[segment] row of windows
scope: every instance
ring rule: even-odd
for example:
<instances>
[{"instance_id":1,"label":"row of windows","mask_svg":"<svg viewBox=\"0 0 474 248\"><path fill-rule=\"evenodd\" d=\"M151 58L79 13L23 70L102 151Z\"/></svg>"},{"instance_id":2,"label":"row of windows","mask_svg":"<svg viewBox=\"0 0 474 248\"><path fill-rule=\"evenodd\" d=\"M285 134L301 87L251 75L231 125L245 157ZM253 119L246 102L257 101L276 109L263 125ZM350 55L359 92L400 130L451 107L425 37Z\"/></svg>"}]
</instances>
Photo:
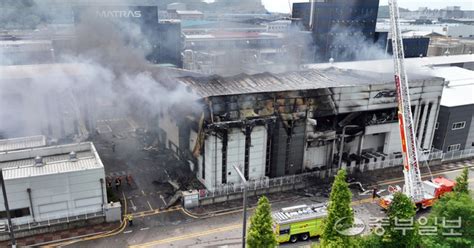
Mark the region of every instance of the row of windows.
<instances>
[{"instance_id":1,"label":"row of windows","mask_svg":"<svg viewBox=\"0 0 474 248\"><path fill-rule=\"evenodd\" d=\"M465 128L466 122L464 121L460 122L456 122L452 124L452 130L457 130ZM439 127L439 123L438 121L435 125L435 129L438 129Z\"/></svg>"},{"instance_id":2,"label":"row of windows","mask_svg":"<svg viewBox=\"0 0 474 248\"><path fill-rule=\"evenodd\" d=\"M447 150L448 152L453 151L461 150L460 149L461 145L459 144L454 144L449 146L448 146Z\"/></svg>"},{"instance_id":3,"label":"row of windows","mask_svg":"<svg viewBox=\"0 0 474 248\"><path fill-rule=\"evenodd\" d=\"M465 128L465 126L466 122L464 121L462 122L456 122L452 124L452 130L456 130Z\"/></svg>"}]
</instances>

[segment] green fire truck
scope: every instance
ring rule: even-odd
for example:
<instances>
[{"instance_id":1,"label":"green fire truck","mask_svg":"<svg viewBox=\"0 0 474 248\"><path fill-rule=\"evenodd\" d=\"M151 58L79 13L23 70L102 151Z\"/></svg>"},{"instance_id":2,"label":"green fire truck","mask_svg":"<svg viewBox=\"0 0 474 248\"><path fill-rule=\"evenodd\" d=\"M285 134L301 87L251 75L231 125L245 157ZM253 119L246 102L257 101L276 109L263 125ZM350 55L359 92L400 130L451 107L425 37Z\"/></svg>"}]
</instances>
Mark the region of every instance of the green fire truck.
<instances>
[{"instance_id":1,"label":"green fire truck","mask_svg":"<svg viewBox=\"0 0 474 248\"><path fill-rule=\"evenodd\" d=\"M323 230L322 224L323 220L327 215L327 204L317 204L313 205L300 205L291 207L283 208L279 211L271 213L274 221L274 230L278 243L289 242L295 243L299 240L305 241L312 237L320 236Z\"/></svg>"}]
</instances>

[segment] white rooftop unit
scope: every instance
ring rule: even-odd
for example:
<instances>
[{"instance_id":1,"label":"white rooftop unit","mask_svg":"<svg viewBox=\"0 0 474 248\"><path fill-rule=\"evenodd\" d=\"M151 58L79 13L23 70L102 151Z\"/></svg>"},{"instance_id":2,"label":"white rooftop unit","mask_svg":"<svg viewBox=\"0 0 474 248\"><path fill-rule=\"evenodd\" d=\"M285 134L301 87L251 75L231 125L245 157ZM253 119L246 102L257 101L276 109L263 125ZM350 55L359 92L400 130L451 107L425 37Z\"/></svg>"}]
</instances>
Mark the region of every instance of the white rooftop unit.
<instances>
[{"instance_id":1,"label":"white rooftop unit","mask_svg":"<svg viewBox=\"0 0 474 248\"><path fill-rule=\"evenodd\" d=\"M37 135L39 136L32 136L16 138L6 139L0 139L0 152L3 152L17 150L33 148L46 146L46 137L42 135Z\"/></svg>"},{"instance_id":2,"label":"white rooftop unit","mask_svg":"<svg viewBox=\"0 0 474 248\"><path fill-rule=\"evenodd\" d=\"M0 152L0 163L5 183L10 210L16 214L12 220L15 226L33 222L39 222L85 215L102 216L104 206L107 202L104 180L105 176L104 166L92 142L81 143L5 152ZM5 211L3 201L1 197L0 202L0 211Z\"/></svg>"}]
</instances>

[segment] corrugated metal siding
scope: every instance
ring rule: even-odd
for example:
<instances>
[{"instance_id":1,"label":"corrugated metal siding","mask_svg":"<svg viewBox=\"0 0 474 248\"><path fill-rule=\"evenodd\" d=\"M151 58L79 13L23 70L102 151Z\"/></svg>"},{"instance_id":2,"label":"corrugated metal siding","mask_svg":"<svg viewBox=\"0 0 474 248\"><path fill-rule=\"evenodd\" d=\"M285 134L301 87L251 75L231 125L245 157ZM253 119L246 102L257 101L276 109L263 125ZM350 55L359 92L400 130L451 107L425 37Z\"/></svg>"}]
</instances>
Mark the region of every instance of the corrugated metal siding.
<instances>
[{"instance_id":1,"label":"corrugated metal siding","mask_svg":"<svg viewBox=\"0 0 474 248\"><path fill-rule=\"evenodd\" d=\"M249 179L254 179L263 178L265 175L265 164L266 154L267 132L265 126L257 126L253 128L251 135L251 141L249 167Z\"/></svg>"},{"instance_id":2,"label":"corrugated metal siding","mask_svg":"<svg viewBox=\"0 0 474 248\"><path fill-rule=\"evenodd\" d=\"M23 137L19 138L7 139L0 140L0 152L10 151L24 149L39 147L45 146L46 144L46 137L42 135L37 136Z\"/></svg>"},{"instance_id":3,"label":"corrugated metal siding","mask_svg":"<svg viewBox=\"0 0 474 248\"><path fill-rule=\"evenodd\" d=\"M205 183L207 188L212 188L216 186L221 184L222 162L222 139L214 135L211 135L206 138L205 157Z\"/></svg>"},{"instance_id":4,"label":"corrugated metal siding","mask_svg":"<svg viewBox=\"0 0 474 248\"><path fill-rule=\"evenodd\" d=\"M42 166L34 166L34 165L22 167L12 168L7 168L3 169L3 173L5 180L22 178L29 177L42 176L51 174L55 174L86 170L93 169L102 168L102 164L98 163L95 157L89 158L84 158L74 162L68 161L59 162L55 163L48 163Z\"/></svg>"},{"instance_id":5,"label":"corrugated metal siding","mask_svg":"<svg viewBox=\"0 0 474 248\"><path fill-rule=\"evenodd\" d=\"M244 171L245 159L245 136L241 130L237 128L230 128L228 135L227 158L227 183L237 183L242 181L233 167L235 165L240 168L242 172Z\"/></svg>"},{"instance_id":6,"label":"corrugated metal siding","mask_svg":"<svg viewBox=\"0 0 474 248\"><path fill-rule=\"evenodd\" d=\"M329 147L331 145L323 145L325 146L313 147L308 147L305 152L304 157L305 155L304 164L305 168L311 169L327 165L328 160L327 162Z\"/></svg>"},{"instance_id":7,"label":"corrugated metal siding","mask_svg":"<svg viewBox=\"0 0 474 248\"><path fill-rule=\"evenodd\" d=\"M0 162L0 168L5 168L14 167L25 166L34 165L35 162L33 157L28 159L16 160L5 162ZM60 155L46 156L41 158L43 158L43 162L47 164L56 162L61 161L67 161L69 158L69 154L58 154ZM78 159L87 158L92 157L93 155L91 151L85 151L81 152L77 152L76 154Z\"/></svg>"},{"instance_id":8,"label":"corrugated metal siding","mask_svg":"<svg viewBox=\"0 0 474 248\"><path fill-rule=\"evenodd\" d=\"M183 77L178 79L178 81L190 87L202 97L225 95L230 95L251 93L270 92L304 90L324 88L348 86L367 85L374 83L387 83L393 80L391 74L381 74L373 73L369 74L356 71L331 68L322 70L316 69L278 74L264 73L252 75L242 74L231 77L221 77L217 76L207 77Z\"/></svg>"}]
</instances>

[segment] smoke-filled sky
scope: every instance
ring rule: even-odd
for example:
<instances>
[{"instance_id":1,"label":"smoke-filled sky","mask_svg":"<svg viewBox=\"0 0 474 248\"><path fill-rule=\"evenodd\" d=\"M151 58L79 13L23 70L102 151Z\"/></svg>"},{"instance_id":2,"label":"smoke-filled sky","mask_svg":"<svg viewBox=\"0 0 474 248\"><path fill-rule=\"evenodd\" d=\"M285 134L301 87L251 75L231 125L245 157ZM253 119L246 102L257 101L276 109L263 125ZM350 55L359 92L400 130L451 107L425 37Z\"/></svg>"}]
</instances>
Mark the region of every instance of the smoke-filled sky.
<instances>
[{"instance_id":1,"label":"smoke-filled sky","mask_svg":"<svg viewBox=\"0 0 474 248\"><path fill-rule=\"evenodd\" d=\"M439 9L444 8L447 6L459 6L465 10L474 10L474 1L470 0L398 0L399 7L407 8L411 10L415 10L421 7L428 7L432 9ZM295 2L308 2L308 0L304 1L300 0L262 0L262 2L268 11L272 12L289 13L290 11L290 5ZM388 5L388 0L380 0L380 5Z\"/></svg>"}]
</instances>

